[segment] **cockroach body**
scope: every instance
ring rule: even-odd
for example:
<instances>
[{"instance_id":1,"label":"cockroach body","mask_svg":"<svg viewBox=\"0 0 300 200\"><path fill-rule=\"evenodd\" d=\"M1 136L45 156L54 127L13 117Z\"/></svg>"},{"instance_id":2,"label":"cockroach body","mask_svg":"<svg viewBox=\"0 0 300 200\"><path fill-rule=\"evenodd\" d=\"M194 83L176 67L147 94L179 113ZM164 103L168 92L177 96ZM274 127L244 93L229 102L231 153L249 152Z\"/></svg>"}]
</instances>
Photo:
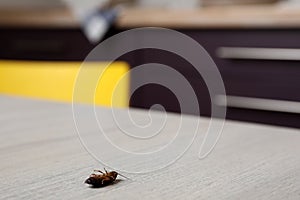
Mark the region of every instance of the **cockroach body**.
<instances>
[{"instance_id":1,"label":"cockroach body","mask_svg":"<svg viewBox=\"0 0 300 200\"><path fill-rule=\"evenodd\" d=\"M126 178L128 178L114 171L108 172L107 171L105 168L105 173L99 170L94 170L95 172L99 172L102 174L94 174L96 173L91 174L89 178L85 180L85 183L91 185L93 187L104 187L106 186L114 183L118 175L120 175Z\"/></svg>"}]
</instances>

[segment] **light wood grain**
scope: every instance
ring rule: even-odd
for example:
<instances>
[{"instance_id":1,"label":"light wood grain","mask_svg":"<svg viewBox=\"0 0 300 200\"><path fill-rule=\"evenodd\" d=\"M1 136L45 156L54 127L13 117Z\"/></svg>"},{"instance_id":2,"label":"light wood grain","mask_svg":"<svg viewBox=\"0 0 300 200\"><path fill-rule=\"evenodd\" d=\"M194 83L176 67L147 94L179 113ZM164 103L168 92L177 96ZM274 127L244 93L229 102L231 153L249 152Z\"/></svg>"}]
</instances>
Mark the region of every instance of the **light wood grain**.
<instances>
[{"instance_id":1,"label":"light wood grain","mask_svg":"<svg viewBox=\"0 0 300 200\"><path fill-rule=\"evenodd\" d=\"M102 168L103 166L89 155L81 144L74 125L71 105L52 102L0 96L0 184L0 199L269 199L300 199L300 129L292 129L246 123L227 121L221 138L213 152L206 159L198 160L199 143L197 139L186 154L171 166L150 174L124 174L132 179L129 180L124 179L113 185L104 188L92 189L82 183L94 168ZM100 113L105 119L104 130L110 130L111 135L118 133L119 129L112 129L113 125L109 118L105 118L111 110L99 107L95 110ZM179 116L175 114L170 114L171 123L162 132L167 137L162 137L162 142L174 133L173 128L178 122ZM209 123L209 119L192 116L183 116L189 122L200 119L200 125L201 129L199 137L201 139ZM148 112L132 110L133 117L140 123L148 122ZM128 162L128 157L118 158L111 157L120 164L128 167L133 166L138 169L144 163ZM83 113L81 119L86 129L91 132L91 121L84 113L87 107L82 105ZM153 120L162 118L162 113L156 112L153 116ZM163 162L166 157L152 158L159 166L159 161ZM119 115L123 115L128 110L115 110ZM139 145L136 150L145 150L145 146ZM110 149L102 151L106 155L110 155ZM190 137L191 133L187 132L185 137ZM130 144L130 140L124 140L123 142ZM133 126L127 123L128 127Z\"/></svg>"},{"instance_id":2,"label":"light wood grain","mask_svg":"<svg viewBox=\"0 0 300 200\"><path fill-rule=\"evenodd\" d=\"M208 7L189 9L177 9L131 8L125 8L120 12L115 25L120 28L131 28L149 26L154 26L172 28L230 28L296 28L300 27L300 7L282 6L276 4L270 5L233 6ZM36 27L59 28L78 28L80 25L79 21L74 17L69 9L65 8L57 8L37 10L28 8L26 9L12 9L0 8L0 25L8 27Z\"/></svg>"},{"instance_id":3,"label":"light wood grain","mask_svg":"<svg viewBox=\"0 0 300 200\"><path fill-rule=\"evenodd\" d=\"M79 21L75 18L70 10L65 7L57 7L55 8L39 8L41 9L33 8L0 8L0 25L6 27L37 27L44 28L42 27L51 28L77 28L80 26Z\"/></svg>"},{"instance_id":4,"label":"light wood grain","mask_svg":"<svg viewBox=\"0 0 300 200\"><path fill-rule=\"evenodd\" d=\"M283 28L300 27L300 9L296 7L296 8L265 5L255 5L253 6L241 6L207 7L196 9L154 9L129 9L125 10L118 20L116 25L119 27L128 28L148 26L153 26L173 28L199 28L197 29L206 28Z\"/></svg>"}]
</instances>

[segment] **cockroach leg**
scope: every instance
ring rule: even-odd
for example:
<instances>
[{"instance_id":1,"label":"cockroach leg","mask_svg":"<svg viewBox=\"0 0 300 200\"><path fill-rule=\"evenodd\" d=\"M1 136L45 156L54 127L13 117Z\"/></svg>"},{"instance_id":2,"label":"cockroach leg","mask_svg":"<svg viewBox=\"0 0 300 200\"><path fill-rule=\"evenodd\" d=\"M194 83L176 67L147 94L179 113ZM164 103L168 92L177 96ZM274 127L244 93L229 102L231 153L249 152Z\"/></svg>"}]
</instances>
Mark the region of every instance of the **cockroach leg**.
<instances>
[{"instance_id":1,"label":"cockroach leg","mask_svg":"<svg viewBox=\"0 0 300 200\"><path fill-rule=\"evenodd\" d=\"M106 174L100 170L94 170L94 172L99 172L103 174Z\"/></svg>"}]
</instances>

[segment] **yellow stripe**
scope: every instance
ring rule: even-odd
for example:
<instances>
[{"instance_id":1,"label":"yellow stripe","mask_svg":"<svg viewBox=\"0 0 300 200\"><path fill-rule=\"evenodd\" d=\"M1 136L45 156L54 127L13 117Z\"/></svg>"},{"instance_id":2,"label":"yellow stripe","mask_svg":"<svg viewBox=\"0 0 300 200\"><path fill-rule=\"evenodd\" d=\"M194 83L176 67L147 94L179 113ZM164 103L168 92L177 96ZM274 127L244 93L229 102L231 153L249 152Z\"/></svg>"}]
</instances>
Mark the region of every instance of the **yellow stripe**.
<instances>
[{"instance_id":1,"label":"yellow stripe","mask_svg":"<svg viewBox=\"0 0 300 200\"><path fill-rule=\"evenodd\" d=\"M73 90L76 78L82 62L53 62L31 61L0 61L0 93L13 95L17 95L58 101L71 102L73 97ZM80 82L80 88L77 93L75 101L83 103L93 103L94 100L97 105L124 107L128 107L129 76L124 76L129 70L129 66L123 62L114 62L108 66L108 63L102 62L93 62L89 63L84 63L84 67L80 71L81 77L84 77L84 81ZM90 79L92 79L97 77L97 82L94 81L92 86ZM93 102L90 97L91 95L94 96ZM103 71L103 75L101 77L99 76ZM93 93L91 94L86 94L91 91Z\"/></svg>"}]
</instances>

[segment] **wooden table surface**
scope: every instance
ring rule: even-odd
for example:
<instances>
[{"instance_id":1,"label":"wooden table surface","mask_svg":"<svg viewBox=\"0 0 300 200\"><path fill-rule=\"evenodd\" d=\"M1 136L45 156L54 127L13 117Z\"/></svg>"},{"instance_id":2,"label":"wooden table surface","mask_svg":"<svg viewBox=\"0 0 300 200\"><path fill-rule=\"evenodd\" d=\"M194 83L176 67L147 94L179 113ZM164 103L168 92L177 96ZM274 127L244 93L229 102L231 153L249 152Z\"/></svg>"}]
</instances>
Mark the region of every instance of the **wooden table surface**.
<instances>
[{"instance_id":1,"label":"wooden table surface","mask_svg":"<svg viewBox=\"0 0 300 200\"><path fill-rule=\"evenodd\" d=\"M92 157L85 149L81 143L75 128L72 111L72 106L68 104L18 98L4 96L0 96L0 183L0 199L152 199L277 199L300 199L300 129L292 129L238 122L226 121L222 135L216 147L210 155L202 160L198 160L199 142L194 142L189 150L181 158L171 165L155 172L139 174L122 172L131 179L119 178L116 184L102 188L93 189L82 183L94 169L102 169L103 165ZM167 158L164 154L153 158L153 163L130 162L130 155L122 157L114 157L109 149L103 149L102 154L121 166L138 170L143 166L161 165ZM108 131L111 136L122 132L109 121L110 108L96 108L104 120L104 131ZM159 142L164 142L165 138L174 134L174 128L178 123L180 116L175 114L168 114L168 122L161 132L166 136L161 138ZM81 111L80 119L83 128L92 134L96 132L91 128L91 122L86 111L91 107L83 105L76 105ZM188 124L200 119L200 128L198 139L201 139L209 123L208 119L188 115L182 117ZM147 111L131 110L133 118L140 122L149 120ZM153 142L153 146L135 145L136 151L142 151L153 148L158 144ZM164 115L159 112L153 112L153 120L159 122ZM128 109L114 110L121 119L127 113ZM188 130L181 140L192 135ZM131 144L129 139L123 139L123 144ZM126 124L129 129L134 125ZM101 140L98 145L102 145Z\"/></svg>"}]
</instances>

